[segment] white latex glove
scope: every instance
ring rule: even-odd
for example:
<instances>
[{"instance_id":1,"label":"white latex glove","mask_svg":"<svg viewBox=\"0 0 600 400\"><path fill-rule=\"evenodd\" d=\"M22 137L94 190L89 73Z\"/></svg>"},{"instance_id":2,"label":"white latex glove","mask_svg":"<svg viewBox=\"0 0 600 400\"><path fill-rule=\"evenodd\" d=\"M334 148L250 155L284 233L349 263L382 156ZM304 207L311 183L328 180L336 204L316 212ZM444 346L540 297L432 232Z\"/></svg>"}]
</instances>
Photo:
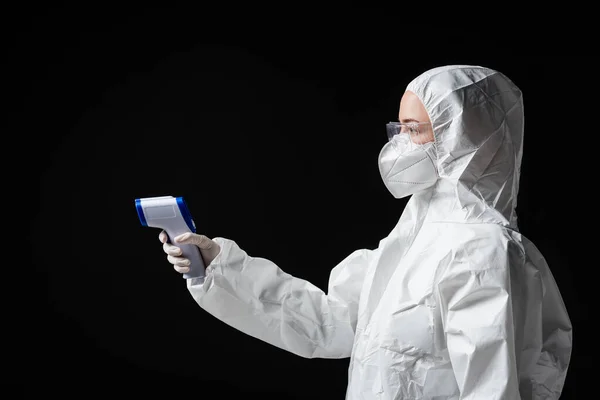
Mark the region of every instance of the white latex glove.
<instances>
[{"instance_id":1,"label":"white latex glove","mask_svg":"<svg viewBox=\"0 0 600 400\"><path fill-rule=\"evenodd\" d=\"M192 233L185 233L175 237L173 242L180 244L191 244L195 245L199 248L206 267L210 266L209 265L220 252L220 247L217 243L206 236ZM180 273L188 273L190 262L188 258L180 257L182 253L181 249L175 245L167 243L168 236L164 230L159 234L159 241L163 244L163 249L167 256L168 262L172 264L175 270Z\"/></svg>"}]
</instances>

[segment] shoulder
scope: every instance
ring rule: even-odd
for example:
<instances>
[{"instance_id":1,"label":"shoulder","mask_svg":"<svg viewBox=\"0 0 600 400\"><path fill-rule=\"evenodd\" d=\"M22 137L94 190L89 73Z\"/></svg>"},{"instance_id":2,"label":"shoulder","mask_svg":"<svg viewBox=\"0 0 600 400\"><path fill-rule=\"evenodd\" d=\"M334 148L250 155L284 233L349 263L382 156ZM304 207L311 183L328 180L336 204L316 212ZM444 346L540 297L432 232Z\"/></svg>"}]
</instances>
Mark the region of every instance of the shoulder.
<instances>
[{"instance_id":1,"label":"shoulder","mask_svg":"<svg viewBox=\"0 0 600 400\"><path fill-rule=\"evenodd\" d=\"M445 252L446 262L439 266L443 269L437 272L446 275L454 275L464 273L482 272L488 270L506 270L515 257L520 257L523 247L518 234L515 235L514 231L499 225L489 224L449 224L440 237L436 247Z\"/></svg>"}]
</instances>

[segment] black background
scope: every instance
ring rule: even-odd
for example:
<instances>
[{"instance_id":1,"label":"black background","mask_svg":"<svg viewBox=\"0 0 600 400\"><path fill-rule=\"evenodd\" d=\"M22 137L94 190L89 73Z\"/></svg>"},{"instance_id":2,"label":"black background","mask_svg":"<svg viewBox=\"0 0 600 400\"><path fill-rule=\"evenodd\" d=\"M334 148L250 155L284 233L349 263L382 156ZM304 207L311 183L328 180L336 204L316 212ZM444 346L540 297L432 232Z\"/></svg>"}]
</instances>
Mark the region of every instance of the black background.
<instances>
[{"instance_id":1,"label":"black background","mask_svg":"<svg viewBox=\"0 0 600 400\"><path fill-rule=\"evenodd\" d=\"M471 64L491 67L508 75L524 92L526 131L518 209L520 230L540 248L558 281L574 325L575 347L563 399L582 398L590 379L593 344L588 312L593 294L592 264L582 258L581 224L586 225L590 193L578 180L590 172L580 162L593 153L593 143L581 139L588 113L582 112L588 87L585 73L595 64L591 56L559 46L552 26L526 32L510 21L449 23L404 22L392 9L294 10L219 10L123 7L108 9L64 5L59 7L30 6L8 13L6 96L16 109L10 112L5 139L5 160L15 156L19 162L8 162L6 184L31 219L26 239L30 246L6 266L19 276L5 282L9 296L6 316L13 319L7 344L8 382L15 386L13 398L55 394L64 398L100 398L107 395L158 395L221 398L344 399L348 360L303 359L238 332L200 310L186 290L184 280L167 262L157 237L158 230L141 227L133 203L135 198L165 195L184 196L202 234L232 238L251 255L270 258L290 274L306 279L325 290L330 269L356 248L373 248L395 225L407 200L394 200L382 184L375 160L386 139L384 124L397 117L399 100L407 83L426 69L445 64ZM584 47L591 40L582 32L571 30L560 38ZM17 251L7 243L9 254Z\"/></svg>"}]
</instances>

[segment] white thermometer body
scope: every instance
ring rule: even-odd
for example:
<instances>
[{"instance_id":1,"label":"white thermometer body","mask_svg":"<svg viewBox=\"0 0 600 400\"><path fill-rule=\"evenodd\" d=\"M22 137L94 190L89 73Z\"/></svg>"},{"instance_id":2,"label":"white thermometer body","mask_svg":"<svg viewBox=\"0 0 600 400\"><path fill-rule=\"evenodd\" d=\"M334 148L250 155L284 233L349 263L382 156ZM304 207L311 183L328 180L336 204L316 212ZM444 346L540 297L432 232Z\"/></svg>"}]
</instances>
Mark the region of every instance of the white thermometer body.
<instances>
[{"instance_id":1,"label":"white thermometer body","mask_svg":"<svg viewBox=\"0 0 600 400\"><path fill-rule=\"evenodd\" d=\"M190 272L183 274L183 278L187 279L192 278L205 278L205 266L199 249L197 246L189 244L179 244L173 243L173 238L184 233L189 232L195 233L196 229L195 224L184 200L182 197L162 196L161 197L139 198L135 200L136 207L139 219L143 226L158 228L162 229L167 233L169 242L181 248L182 252L181 256L190 260Z\"/></svg>"}]
</instances>

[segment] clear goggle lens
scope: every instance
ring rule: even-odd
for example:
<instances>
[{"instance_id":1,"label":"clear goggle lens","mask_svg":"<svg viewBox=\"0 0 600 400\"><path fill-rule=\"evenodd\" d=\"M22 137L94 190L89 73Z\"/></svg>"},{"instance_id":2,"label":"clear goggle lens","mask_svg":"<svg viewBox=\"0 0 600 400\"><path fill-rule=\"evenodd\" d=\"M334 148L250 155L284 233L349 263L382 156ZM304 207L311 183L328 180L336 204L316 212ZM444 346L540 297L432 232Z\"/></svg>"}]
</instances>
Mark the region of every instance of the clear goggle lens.
<instances>
[{"instance_id":1,"label":"clear goggle lens","mask_svg":"<svg viewBox=\"0 0 600 400\"><path fill-rule=\"evenodd\" d=\"M386 126L388 140L392 142L397 149L403 151L410 151L421 148L427 143L433 142L433 132L431 124L429 122L423 123L412 123L389 122Z\"/></svg>"}]
</instances>

